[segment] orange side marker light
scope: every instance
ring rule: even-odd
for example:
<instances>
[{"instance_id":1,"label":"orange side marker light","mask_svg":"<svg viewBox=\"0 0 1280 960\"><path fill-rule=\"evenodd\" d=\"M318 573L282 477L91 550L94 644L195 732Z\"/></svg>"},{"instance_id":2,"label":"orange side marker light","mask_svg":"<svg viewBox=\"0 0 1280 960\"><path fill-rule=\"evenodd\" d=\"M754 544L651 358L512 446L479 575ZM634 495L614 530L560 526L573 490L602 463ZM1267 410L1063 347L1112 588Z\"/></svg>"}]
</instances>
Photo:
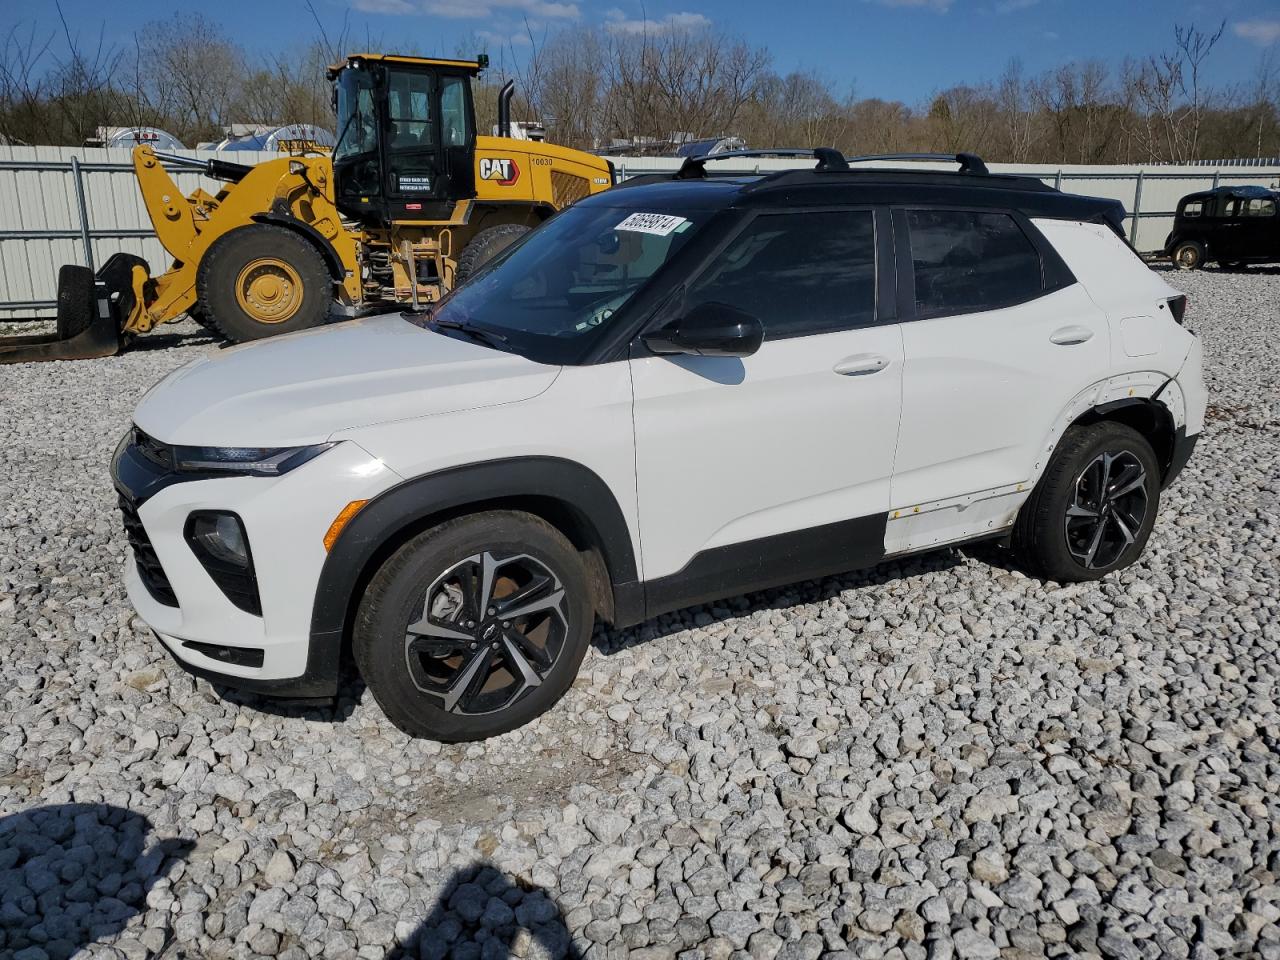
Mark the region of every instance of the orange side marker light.
<instances>
[{"instance_id":1,"label":"orange side marker light","mask_svg":"<svg viewBox=\"0 0 1280 960\"><path fill-rule=\"evenodd\" d=\"M330 551L345 527L369 501L366 499L350 501L338 514L329 527L323 539L326 552Z\"/></svg>"}]
</instances>

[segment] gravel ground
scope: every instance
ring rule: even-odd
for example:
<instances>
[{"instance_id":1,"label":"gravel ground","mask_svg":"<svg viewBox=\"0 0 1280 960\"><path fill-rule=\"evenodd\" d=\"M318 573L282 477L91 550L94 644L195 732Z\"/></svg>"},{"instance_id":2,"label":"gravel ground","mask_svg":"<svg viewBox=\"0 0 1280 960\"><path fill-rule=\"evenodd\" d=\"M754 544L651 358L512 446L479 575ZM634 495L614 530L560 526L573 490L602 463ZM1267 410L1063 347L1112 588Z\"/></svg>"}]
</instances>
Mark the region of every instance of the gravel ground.
<instances>
[{"instance_id":1,"label":"gravel ground","mask_svg":"<svg viewBox=\"0 0 1280 960\"><path fill-rule=\"evenodd\" d=\"M1200 449L1166 501L1144 562L1099 584L1063 587L1023 577L993 551L949 552L672 615L627 632L601 633L566 701L532 726L479 746L408 741L355 686L334 710L306 710L222 695L178 670L131 612L120 581L126 550L107 474L108 457L148 383L212 347L190 323L113 360L0 368L0 639L0 956L31 960L47 957L400 957L748 960L832 957L1280 957L1280 722L1276 703L1280 638L1280 365L1280 270L1174 276L1192 294L1191 323L1206 340L1213 409Z\"/></svg>"}]
</instances>

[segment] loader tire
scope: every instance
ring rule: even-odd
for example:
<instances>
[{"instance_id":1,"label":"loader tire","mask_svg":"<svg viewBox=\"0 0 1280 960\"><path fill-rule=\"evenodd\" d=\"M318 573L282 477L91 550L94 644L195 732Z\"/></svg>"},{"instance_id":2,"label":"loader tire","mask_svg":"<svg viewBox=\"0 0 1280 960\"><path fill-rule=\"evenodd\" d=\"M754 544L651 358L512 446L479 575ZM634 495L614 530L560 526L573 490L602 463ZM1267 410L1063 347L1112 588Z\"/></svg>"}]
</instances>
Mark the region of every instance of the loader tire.
<instances>
[{"instance_id":1,"label":"loader tire","mask_svg":"<svg viewBox=\"0 0 1280 960\"><path fill-rule=\"evenodd\" d=\"M320 252L305 237L285 228L267 224L254 224L233 230L215 242L203 256L197 274L198 311L207 325L235 344L313 327L325 322L334 299L333 280Z\"/></svg>"},{"instance_id":2,"label":"loader tire","mask_svg":"<svg viewBox=\"0 0 1280 960\"><path fill-rule=\"evenodd\" d=\"M57 293L56 332L60 340L70 339L86 330L93 322L97 305L95 295L95 280L93 271L86 267L66 263L59 269Z\"/></svg>"},{"instance_id":3,"label":"loader tire","mask_svg":"<svg viewBox=\"0 0 1280 960\"><path fill-rule=\"evenodd\" d=\"M529 232L533 228L522 224L501 224L479 231L467 245L458 259L455 275L455 284L461 284L499 253Z\"/></svg>"}]
</instances>

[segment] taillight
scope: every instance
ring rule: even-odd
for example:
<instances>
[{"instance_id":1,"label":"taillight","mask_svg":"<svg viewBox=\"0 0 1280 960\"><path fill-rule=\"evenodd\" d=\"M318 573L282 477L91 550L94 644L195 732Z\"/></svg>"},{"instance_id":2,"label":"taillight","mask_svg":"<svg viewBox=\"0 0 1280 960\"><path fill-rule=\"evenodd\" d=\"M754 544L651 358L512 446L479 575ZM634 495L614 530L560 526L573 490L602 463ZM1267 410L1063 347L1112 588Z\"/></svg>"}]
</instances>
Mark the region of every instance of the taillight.
<instances>
[{"instance_id":1,"label":"taillight","mask_svg":"<svg viewBox=\"0 0 1280 960\"><path fill-rule=\"evenodd\" d=\"M1167 299L1167 303L1171 314L1174 320L1179 324L1183 324L1186 312L1189 305L1189 301L1187 295L1181 295Z\"/></svg>"}]
</instances>

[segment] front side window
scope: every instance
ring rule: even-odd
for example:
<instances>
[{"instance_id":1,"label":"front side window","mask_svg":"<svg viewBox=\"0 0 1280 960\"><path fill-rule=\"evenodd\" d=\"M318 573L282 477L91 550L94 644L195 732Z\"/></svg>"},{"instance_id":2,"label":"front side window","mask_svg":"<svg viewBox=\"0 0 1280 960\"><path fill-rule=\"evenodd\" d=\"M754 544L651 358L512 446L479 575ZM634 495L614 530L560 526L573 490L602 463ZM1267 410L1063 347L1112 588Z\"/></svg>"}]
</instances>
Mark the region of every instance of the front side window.
<instances>
[{"instance_id":1,"label":"front side window","mask_svg":"<svg viewBox=\"0 0 1280 960\"><path fill-rule=\"evenodd\" d=\"M1043 290L1043 274L1039 253L1011 216L1001 213L941 210L910 210L906 212L914 274L916 310L919 317L983 311L1016 304L1039 296Z\"/></svg>"},{"instance_id":2,"label":"front side window","mask_svg":"<svg viewBox=\"0 0 1280 960\"><path fill-rule=\"evenodd\" d=\"M705 211L635 210L617 206L573 206L547 222L445 298L426 321L450 333L460 324L502 334L505 347L542 362L571 363L584 354L594 340L663 266L672 260L710 215Z\"/></svg>"},{"instance_id":3,"label":"front side window","mask_svg":"<svg viewBox=\"0 0 1280 960\"><path fill-rule=\"evenodd\" d=\"M725 303L760 319L767 339L837 331L874 323L876 299L875 232L871 211L837 211L763 215L755 217L691 286L685 301L685 313L702 303Z\"/></svg>"}]
</instances>

